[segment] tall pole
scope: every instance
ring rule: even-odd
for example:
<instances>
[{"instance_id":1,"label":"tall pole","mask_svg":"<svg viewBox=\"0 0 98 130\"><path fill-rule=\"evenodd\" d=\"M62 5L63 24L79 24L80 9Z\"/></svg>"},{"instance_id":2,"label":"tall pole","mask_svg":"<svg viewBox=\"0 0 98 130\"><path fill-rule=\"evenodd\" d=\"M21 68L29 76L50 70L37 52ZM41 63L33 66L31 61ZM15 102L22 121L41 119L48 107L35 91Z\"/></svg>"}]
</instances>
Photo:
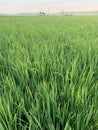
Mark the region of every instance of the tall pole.
<instances>
[{"instance_id":1,"label":"tall pole","mask_svg":"<svg viewBox=\"0 0 98 130\"><path fill-rule=\"evenodd\" d=\"M49 7L48 9L48 16L49 14Z\"/></svg>"}]
</instances>

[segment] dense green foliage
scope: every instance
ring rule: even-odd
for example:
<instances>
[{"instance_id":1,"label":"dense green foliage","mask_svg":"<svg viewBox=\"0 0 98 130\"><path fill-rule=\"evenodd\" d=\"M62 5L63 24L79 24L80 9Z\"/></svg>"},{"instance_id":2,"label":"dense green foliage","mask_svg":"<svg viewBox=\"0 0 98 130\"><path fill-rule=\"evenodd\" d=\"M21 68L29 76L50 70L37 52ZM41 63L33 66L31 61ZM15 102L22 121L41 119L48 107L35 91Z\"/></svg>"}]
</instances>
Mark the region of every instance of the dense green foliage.
<instances>
[{"instance_id":1,"label":"dense green foliage","mask_svg":"<svg viewBox=\"0 0 98 130\"><path fill-rule=\"evenodd\" d=\"M47 16L45 17L0 17L0 130L98 130L98 16Z\"/></svg>"}]
</instances>

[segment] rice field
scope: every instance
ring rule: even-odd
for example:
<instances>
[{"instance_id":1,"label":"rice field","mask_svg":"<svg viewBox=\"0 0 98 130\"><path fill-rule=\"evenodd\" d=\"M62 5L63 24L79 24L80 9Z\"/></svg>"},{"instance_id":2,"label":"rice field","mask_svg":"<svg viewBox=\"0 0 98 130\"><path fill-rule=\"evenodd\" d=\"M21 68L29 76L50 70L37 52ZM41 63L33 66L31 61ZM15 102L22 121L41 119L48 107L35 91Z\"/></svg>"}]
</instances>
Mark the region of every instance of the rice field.
<instances>
[{"instance_id":1,"label":"rice field","mask_svg":"<svg viewBox=\"0 0 98 130\"><path fill-rule=\"evenodd\" d=\"M0 19L0 130L98 130L98 16L46 16L44 17L38 16L5 17L1 16Z\"/></svg>"}]
</instances>

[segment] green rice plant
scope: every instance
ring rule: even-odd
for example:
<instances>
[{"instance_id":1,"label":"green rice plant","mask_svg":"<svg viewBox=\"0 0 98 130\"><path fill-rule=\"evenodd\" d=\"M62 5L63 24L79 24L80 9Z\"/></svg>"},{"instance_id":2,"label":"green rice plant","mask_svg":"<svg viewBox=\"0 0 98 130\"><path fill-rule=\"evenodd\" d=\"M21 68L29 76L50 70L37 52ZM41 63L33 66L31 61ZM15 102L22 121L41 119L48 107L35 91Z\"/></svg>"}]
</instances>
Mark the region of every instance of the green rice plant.
<instances>
[{"instance_id":1,"label":"green rice plant","mask_svg":"<svg viewBox=\"0 0 98 130\"><path fill-rule=\"evenodd\" d=\"M98 22L98 16L68 16L70 17L62 16L50 16L40 17L36 16L32 17L20 16L22 17L0 17L0 130L98 130L98 65L98 32L97 28Z\"/></svg>"}]
</instances>

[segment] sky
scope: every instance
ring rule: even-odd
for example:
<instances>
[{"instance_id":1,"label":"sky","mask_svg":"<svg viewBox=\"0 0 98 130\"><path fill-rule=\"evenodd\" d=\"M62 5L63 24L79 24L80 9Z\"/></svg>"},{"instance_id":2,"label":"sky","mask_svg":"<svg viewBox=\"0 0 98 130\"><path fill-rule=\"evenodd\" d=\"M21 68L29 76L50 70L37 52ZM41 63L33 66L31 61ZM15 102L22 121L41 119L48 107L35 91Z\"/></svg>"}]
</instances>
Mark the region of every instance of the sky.
<instances>
[{"instance_id":1,"label":"sky","mask_svg":"<svg viewBox=\"0 0 98 130\"><path fill-rule=\"evenodd\" d=\"M91 11L98 10L98 0L0 0L0 13L6 13L4 14L9 13L30 13L35 12L44 11L48 13L49 12L55 12L70 11Z\"/></svg>"}]
</instances>

